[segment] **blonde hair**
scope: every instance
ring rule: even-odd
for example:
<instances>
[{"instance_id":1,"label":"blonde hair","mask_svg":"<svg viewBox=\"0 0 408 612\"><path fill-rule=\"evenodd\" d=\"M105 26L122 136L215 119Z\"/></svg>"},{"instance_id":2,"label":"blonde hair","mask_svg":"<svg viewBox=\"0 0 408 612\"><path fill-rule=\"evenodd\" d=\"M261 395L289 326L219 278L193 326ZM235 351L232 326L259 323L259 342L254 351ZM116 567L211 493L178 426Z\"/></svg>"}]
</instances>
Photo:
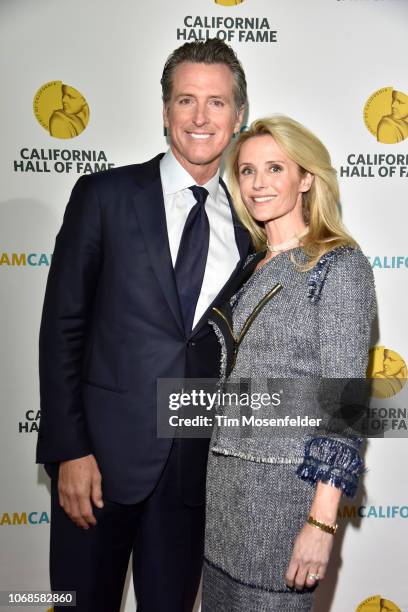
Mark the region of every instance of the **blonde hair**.
<instances>
[{"instance_id":1,"label":"blonde hair","mask_svg":"<svg viewBox=\"0 0 408 612\"><path fill-rule=\"evenodd\" d=\"M302 245L309 262L301 268L305 270L311 269L325 252L341 246L358 246L342 224L339 205L339 189L335 170L331 164L330 156L326 148L314 134L298 122L284 115L273 115L273 116L256 120L251 124L248 130L240 134L229 154L226 166L230 191L238 217L250 234L257 251L265 250L267 240L264 226L252 218L243 202L240 191L238 162L240 150L244 142L256 136L270 135L287 155L292 160L298 164L301 173L309 172L314 178L311 188L302 195L303 219L310 229L302 241Z\"/></svg>"}]
</instances>

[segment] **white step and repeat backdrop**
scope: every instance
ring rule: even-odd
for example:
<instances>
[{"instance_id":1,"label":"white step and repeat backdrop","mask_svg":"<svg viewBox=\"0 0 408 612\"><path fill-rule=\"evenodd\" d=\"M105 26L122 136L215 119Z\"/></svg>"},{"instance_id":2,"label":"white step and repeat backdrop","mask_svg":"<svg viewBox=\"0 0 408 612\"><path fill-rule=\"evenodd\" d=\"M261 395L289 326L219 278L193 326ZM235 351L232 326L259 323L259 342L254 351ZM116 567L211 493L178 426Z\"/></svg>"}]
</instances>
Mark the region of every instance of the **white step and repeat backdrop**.
<instances>
[{"instance_id":1,"label":"white step and repeat backdrop","mask_svg":"<svg viewBox=\"0 0 408 612\"><path fill-rule=\"evenodd\" d=\"M49 489L44 470L33 463L39 415L37 368L37 339L44 290L55 239L72 185L81 174L145 160L166 149L161 116L160 74L167 55L181 43L216 35L233 45L247 72L250 102L248 121L277 111L292 116L313 130L328 146L340 178L344 221L369 257L375 274L379 306L379 329L374 341L373 368L378 377L398 376L403 387L408 353L408 337L405 322L405 289L408 270L407 224L408 146L408 78L406 64L408 0L189 0L146 2L142 0L85 0L67 3L58 0L1 0L1 134L0 267L1 312L0 543L0 589L48 589ZM388 399L377 399L373 409L373 428L390 416L389 406L396 407L384 438L370 439L367 445L367 473L357 499L343 503L330 574L320 588L315 612L408 610L407 558L405 549L408 536L408 454L403 396L394 386ZM130 578L124 595L123 610L135 609ZM62 92L70 99L69 119L62 108Z\"/></svg>"}]
</instances>

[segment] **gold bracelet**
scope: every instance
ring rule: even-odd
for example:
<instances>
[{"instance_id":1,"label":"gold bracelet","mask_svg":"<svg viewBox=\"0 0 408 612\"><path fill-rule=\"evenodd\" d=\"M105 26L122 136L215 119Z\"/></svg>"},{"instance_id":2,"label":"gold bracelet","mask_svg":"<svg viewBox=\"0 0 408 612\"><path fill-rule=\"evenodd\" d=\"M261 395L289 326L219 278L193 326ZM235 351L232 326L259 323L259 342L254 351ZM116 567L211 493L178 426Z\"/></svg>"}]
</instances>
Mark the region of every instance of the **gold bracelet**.
<instances>
[{"instance_id":1,"label":"gold bracelet","mask_svg":"<svg viewBox=\"0 0 408 612\"><path fill-rule=\"evenodd\" d=\"M330 534L333 535L335 534L338 528L337 524L333 525L329 525L315 519L313 516L309 515L308 520L307 518L307 523L312 525L320 529L325 532Z\"/></svg>"}]
</instances>

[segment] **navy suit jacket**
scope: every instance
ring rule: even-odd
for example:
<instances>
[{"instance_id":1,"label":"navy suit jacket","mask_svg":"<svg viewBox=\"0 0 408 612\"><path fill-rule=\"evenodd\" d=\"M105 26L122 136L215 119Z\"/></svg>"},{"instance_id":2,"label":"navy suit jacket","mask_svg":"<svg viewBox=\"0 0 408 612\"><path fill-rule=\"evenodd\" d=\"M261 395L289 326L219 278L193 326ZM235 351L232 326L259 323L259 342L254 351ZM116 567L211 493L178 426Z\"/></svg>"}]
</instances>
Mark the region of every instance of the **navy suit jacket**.
<instances>
[{"instance_id":1,"label":"navy suit jacket","mask_svg":"<svg viewBox=\"0 0 408 612\"><path fill-rule=\"evenodd\" d=\"M168 239L158 156L146 163L118 168L80 178L73 189L56 242L47 284L40 334L40 371L41 417L37 449L37 462L49 464L49 472L61 462L94 453L102 474L104 497L122 503L137 503L149 494L160 476L172 443L171 439L158 439L156 433L156 384L158 378L217 377L219 372L219 349L216 337L207 323L210 307L187 338L184 332ZM208 440L182 440L181 484L185 502L193 505L203 503L206 459ZM233 213L236 240L241 260L232 276L211 306L222 303L234 289L234 280L250 249L249 235L241 226Z\"/></svg>"}]
</instances>

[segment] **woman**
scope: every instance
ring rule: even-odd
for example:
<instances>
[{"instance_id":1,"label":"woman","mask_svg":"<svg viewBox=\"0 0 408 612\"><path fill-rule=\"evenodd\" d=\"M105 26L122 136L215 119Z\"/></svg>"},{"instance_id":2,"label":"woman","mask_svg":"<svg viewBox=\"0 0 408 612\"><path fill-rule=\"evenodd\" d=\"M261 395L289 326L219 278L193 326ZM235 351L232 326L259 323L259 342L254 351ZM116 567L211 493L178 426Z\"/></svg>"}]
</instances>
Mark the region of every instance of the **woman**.
<instances>
[{"instance_id":1,"label":"woman","mask_svg":"<svg viewBox=\"0 0 408 612\"><path fill-rule=\"evenodd\" d=\"M288 117L275 116L254 122L235 144L229 159L229 178L237 214L252 236L257 253L246 265L246 274L251 276L231 301L220 310L215 309L212 323L223 348L222 377L227 380L252 379L251 391L257 390L261 380L276 378L301 380L292 398L292 409L308 411L307 401L296 402L296 394L305 393L308 381L338 378L365 378L371 327L375 312L375 294L371 266L340 221L338 185L328 152L319 140L303 126ZM309 435L279 436L269 427L267 436L256 431L249 437L222 426L215 428L210 448L207 488L207 525L202 612L275 611L310 610L313 603L313 590L324 577L332 546L339 500L342 494L353 496L364 465L359 453L361 439L351 435L326 435L320 430ZM220 407L220 413L232 414L234 408Z\"/></svg>"}]
</instances>

